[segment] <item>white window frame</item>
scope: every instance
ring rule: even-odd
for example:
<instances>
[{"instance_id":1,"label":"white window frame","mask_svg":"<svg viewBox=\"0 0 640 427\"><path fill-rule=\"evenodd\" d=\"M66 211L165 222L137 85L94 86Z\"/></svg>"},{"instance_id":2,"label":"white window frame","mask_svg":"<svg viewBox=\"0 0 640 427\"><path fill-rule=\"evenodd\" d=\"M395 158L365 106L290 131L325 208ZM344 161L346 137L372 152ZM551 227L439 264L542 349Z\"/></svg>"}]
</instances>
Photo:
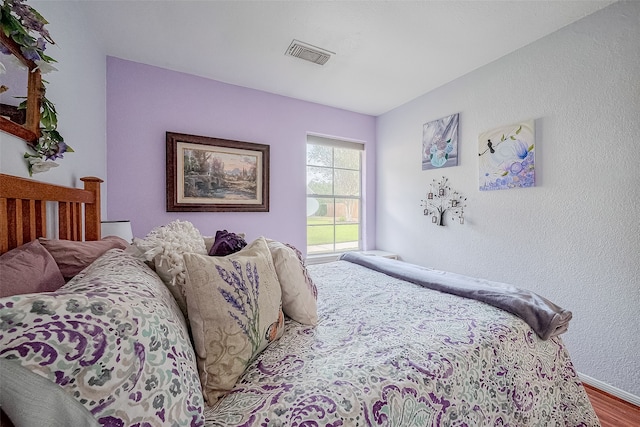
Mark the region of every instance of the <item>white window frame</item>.
<instances>
[{"instance_id":1,"label":"white window frame","mask_svg":"<svg viewBox=\"0 0 640 427\"><path fill-rule=\"evenodd\" d=\"M363 191L364 185L364 144L359 142L354 142L345 140L328 138L312 135L307 135L307 145L320 145L335 148L345 148L360 151L359 162L360 185L359 196L337 196L334 194L315 194L307 193L307 199L314 198L324 198L337 200L344 199L350 199L357 200L359 204L358 213L358 241L357 248L349 248L348 251L362 250L363 247L364 217L363 213L365 208L364 203ZM333 251L316 252L310 253L308 243L307 244L307 254L311 257L323 257L321 258L333 257L346 251L336 248L336 228L335 213L333 225L334 233L332 245ZM332 165L330 168L334 171L342 169ZM309 166L318 167L317 165L306 164L307 169ZM305 225L305 231L308 231L310 225Z\"/></svg>"}]
</instances>

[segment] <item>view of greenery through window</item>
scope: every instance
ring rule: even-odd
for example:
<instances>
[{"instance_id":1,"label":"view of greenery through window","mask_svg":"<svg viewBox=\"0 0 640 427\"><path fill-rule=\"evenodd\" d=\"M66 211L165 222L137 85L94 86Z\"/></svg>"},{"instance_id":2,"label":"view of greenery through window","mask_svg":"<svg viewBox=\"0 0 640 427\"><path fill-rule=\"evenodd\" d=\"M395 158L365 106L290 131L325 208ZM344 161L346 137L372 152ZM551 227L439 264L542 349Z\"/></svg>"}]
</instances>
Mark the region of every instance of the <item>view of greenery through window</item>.
<instances>
[{"instance_id":1,"label":"view of greenery through window","mask_svg":"<svg viewBox=\"0 0 640 427\"><path fill-rule=\"evenodd\" d=\"M361 150L327 145L307 143L307 254L329 253L360 249L361 167Z\"/></svg>"}]
</instances>

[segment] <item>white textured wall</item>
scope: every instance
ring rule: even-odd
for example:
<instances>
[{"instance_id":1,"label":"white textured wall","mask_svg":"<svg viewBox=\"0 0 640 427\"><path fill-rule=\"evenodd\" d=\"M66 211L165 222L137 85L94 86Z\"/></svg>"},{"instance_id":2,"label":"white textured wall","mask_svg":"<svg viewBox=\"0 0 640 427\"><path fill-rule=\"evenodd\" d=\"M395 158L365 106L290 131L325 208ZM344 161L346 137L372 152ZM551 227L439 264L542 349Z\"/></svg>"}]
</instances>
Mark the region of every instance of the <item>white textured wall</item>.
<instances>
[{"instance_id":1,"label":"white textured wall","mask_svg":"<svg viewBox=\"0 0 640 427\"><path fill-rule=\"evenodd\" d=\"M535 291L574 312L569 332L563 335L578 371L636 396L640 395L640 2L622 2L609 7L379 117L378 123L377 240L379 248L399 253L404 260L431 267L518 285ZM486 130L528 119L536 119L536 188L479 193L477 135ZM422 124L459 111L459 166L433 171L421 171ZM420 204L432 179L447 175L453 188L468 196L467 223L438 227L422 214ZM518 28L505 26L505 37ZM442 62L433 66L446 67Z\"/></svg>"},{"instance_id":2,"label":"white textured wall","mask_svg":"<svg viewBox=\"0 0 640 427\"><path fill-rule=\"evenodd\" d=\"M81 186L80 177L92 175L105 179L106 175L106 55L101 45L94 40L91 29L86 26L82 15L75 2L58 2L30 1L29 4L41 13L50 23L46 26L57 45L47 47L46 53L58 61L54 66L59 70L42 76L49 82L46 95L55 105L59 119L58 129L66 141L76 152L65 154L58 167L44 173L34 175L33 179L69 186ZM0 131L0 171L7 174L28 177L28 172L22 157L27 148L22 140ZM103 189L103 212L106 212L106 189Z\"/></svg>"}]
</instances>

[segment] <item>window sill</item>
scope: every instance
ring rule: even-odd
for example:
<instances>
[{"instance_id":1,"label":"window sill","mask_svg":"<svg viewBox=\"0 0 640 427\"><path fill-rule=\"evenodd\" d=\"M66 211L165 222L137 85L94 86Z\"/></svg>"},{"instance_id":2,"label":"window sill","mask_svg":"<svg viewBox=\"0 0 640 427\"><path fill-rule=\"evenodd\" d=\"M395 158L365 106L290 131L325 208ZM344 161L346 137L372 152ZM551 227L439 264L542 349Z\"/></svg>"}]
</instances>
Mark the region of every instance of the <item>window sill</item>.
<instances>
[{"instance_id":1,"label":"window sill","mask_svg":"<svg viewBox=\"0 0 640 427\"><path fill-rule=\"evenodd\" d=\"M311 255L307 257L305 261L306 265L310 265L326 263L337 261L343 253L328 253L330 254L325 254Z\"/></svg>"},{"instance_id":2,"label":"window sill","mask_svg":"<svg viewBox=\"0 0 640 427\"><path fill-rule=\"evenodd\" d=\"M343 253L331 253L327 254L310 255L306 258L305 262L307 265L311 265L332 262L339 260ZM366 256L378 256L393 259L399 259L398 255L394 253L389 252L380 250L367 250L365 251L354 251L360 253Z\"/></svg>"}]
</instances>

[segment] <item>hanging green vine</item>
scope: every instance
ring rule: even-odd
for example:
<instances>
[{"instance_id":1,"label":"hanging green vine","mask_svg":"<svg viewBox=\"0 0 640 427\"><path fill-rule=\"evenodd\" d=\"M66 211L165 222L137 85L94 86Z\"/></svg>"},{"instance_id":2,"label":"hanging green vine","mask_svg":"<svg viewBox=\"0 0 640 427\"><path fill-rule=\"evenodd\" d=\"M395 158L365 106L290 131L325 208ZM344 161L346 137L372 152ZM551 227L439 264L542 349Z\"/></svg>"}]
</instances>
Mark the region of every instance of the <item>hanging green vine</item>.
<instances>
[{"instance_id":1,"label":"hanging green vine","mask_svg":"<svg viewBox=\"0 0 640 427\"><path fill-rule=\"evenodd\" d=\"M44 53L47 43L55 44L48 31L43 27L49 22L33 8L25 4L24 0L4 0L0 12L0 30L18 45L24 57L34 62L42 74L57 70L52 64L57 61ZM34 173L44 172L58 165L54 160L62 158L64 153L75 151L65 143L63 138L57 130L58 121L55 106L46 96L46 81L42 79L42 94L40 110L40 137L36 143L27 143L29 151L24 154L30 176ZM11 55L10 51L0 43L0 53ZM17 108L26 109L26 100ZM0 61L0 73L5 68Z\"/></svg>"}]
</instances>

